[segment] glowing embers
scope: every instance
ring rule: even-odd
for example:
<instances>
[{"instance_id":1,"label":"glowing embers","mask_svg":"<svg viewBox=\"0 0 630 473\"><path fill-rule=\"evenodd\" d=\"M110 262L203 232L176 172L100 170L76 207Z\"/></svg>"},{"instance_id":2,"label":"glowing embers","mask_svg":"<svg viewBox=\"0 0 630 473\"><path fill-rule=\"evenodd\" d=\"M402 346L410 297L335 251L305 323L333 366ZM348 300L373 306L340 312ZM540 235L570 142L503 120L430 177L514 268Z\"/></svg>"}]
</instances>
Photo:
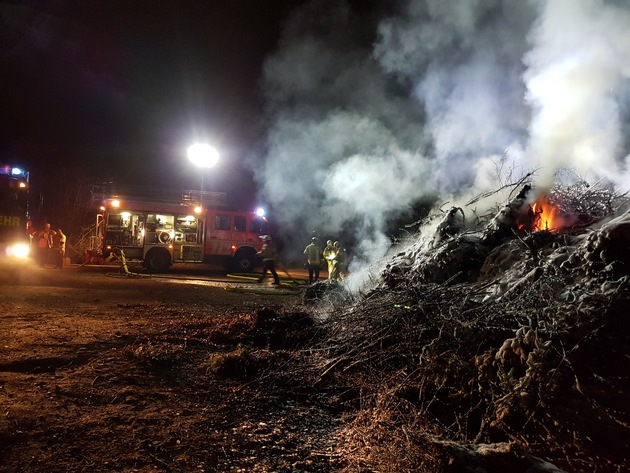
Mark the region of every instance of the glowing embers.
<instances>
[{"instance_id":1,"label":"glowing embers","mask_svg":"<svg viewBox=\"0 0 630 473\"><path fill-rule=\"evenodd\" d=\"M537 201L524 207L519 217L517 226L519 231L527 231L531 232L540 231L549 231L556 232L563 228L567 223L559 208L550 202L547 196L543 195L538 197Z\"/></svg>"}]
</instances>

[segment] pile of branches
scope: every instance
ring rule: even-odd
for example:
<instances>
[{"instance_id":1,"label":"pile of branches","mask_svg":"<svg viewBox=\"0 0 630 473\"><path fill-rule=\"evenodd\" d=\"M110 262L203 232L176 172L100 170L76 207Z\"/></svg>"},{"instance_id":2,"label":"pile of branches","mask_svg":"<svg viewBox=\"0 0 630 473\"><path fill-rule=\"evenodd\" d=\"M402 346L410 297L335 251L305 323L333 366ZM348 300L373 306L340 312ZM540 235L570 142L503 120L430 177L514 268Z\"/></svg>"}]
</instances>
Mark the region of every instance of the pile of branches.
<instances>
[{"instance_id":1,"label":"pile of branches","mask_svg":"<svg viewBox=\"0 0 630 473\"><path fill-rule=\"evenodd\" d=\"M431 285L400 290L375 290L360 303L327 320L329 337L323 351L320 383L342 384L358 393L361 404L360 414L344 429L343 453L350 463L349 471L360 471L363 466L375 471L458 471L449 468L477 465L489 471L525 471L517 465L534 465L539 461L529 455L545 458L571 471L621 470L623 464L629 464L630 411L618 394L629 389L630 321L623 309L630 299L630 278L608 283L608 293L581 293L581 303L556 301L558 279L544 275L509 301L483 300L484 285ZM492 443L495 447L479 455L479 445ZM498 469L507 463L517 469Z\"/></svg>"},{"instance_id":2,"label":"pile of branches","mask_svg":"<svg viewBox=\"0 0 630 473\"><path fill-rule=\"evenodd\" d=\"M582 179L570 185L562 185L556 182L550 191L551 202L558 206L564 214L580 216L579 224L586 225L591 224L608 216L616 213L621 208L627 207L628 202L628 198L626 194L619 194L611 184L602 182L590 184Z\"/></svg>"},{"instance_id":3,"label":"pile of branches","mask_svg":"<svg viewBox=\"0 0 630 473\"><path fill-rule=\"evenodd\" d=\"M626 313L630 298L630 219L628 212L597 230L558 234L545 231L522 236L512 233L488 246L482 237L452 236L438 250L413 248L384 272L382 284L364 296L336 309L323 323L327 334L319 352L319 384L335 386L355 395L360 407L341 435L340 452L348 462L347 471L622 471L630 462L630 409L623 400L630 389L630 319ZM603 193L592 206L605 215L611 210L609 194ZM434 274L439 264L444 276L436 282L417 269L431 267ZM475 271L457 272L472 257ZM456 258L450 266L434 254Z\"/></svg>"},{"instance_id":4,"label":"pile of branches","mask_svg":"<svg viewBox=\"0 0 630 473\"><path fill-rule=\"evenodd\" d=\"M82 227L78 232L73 232L68 238L66 251L66 255L70 257L74 260L80 260L86 252L95 252L100 249L101 241L96 235L97 225L92 223L91 225Z\"/></svg>"},{"instance_id":5,"label":"pile of branches","mask_svg":"<svg viewBox=\"0 0 630 473\"><path fill-rule=\"evenodd\" d=\"M527 251L537 251L530 243L546 245L552 241L558 244L563 244L560 237L564 235L575 235L585 232L588 226L601 221L628 208L629 202L627 196L616 193L612 188L603 185L593 186L580 182L570 186L554 185L552 189L543 191L526 184L513 191L507 203L497 209L496 214L479 216L475 219L468 219L469 224L465 225L466 220L457 217L464 214L463 209L455 207L445 214L427 245L427 239L421 235L404 251L392 258L382 275L386 283L394 289L397 285L454 282L471 282L477 280L489 254L509 240L520 239ZM543 193L562 213L570 224L559 232L535 231L523 224L532 216L532 198ZM476 204L478 200L472 199L468 205Z\"/></svg>"}]
</instances>

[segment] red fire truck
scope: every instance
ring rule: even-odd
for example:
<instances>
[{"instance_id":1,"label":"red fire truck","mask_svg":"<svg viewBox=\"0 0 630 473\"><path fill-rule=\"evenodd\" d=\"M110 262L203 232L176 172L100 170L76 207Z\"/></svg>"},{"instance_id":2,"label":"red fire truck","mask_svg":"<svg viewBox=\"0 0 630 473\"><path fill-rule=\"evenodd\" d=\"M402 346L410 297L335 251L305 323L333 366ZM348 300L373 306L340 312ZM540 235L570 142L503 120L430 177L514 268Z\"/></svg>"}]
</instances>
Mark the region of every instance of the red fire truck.
<instances>
[{"instance_id":1,"label":"red fire truck","mask_svg":"<svg viewBox=\"0 0 630 473\"><path fill-rule=\"evenodd\" d=\"M22 258L29 255L29 242L30 238L27 232L28 208L28 181L29 173L18 167L0 164L0 257Z\"/></svg>"},{"instance_id":2,"label":"red fire truck","mask_svg":"<svg viewBox=\"0 0 630 473\"><path fill-rule=\"evenodd\" d=\"M151 191L135 188L123 188L104 185L92 188L92 199L100 205L100 212L97 217L97 236L100 240L103 257L108 257L115 248L122 248L127 259L141 260L146 268L155 272L166 271L173 263L186 262L223 264L229 269L241 272L251 272L256 264L256 253L263 246L261 236L269 233L268 223L265 217L253 212L235 212L227 209L227 197L225 193L192 191Z\"/></svg>"}]
</instances>

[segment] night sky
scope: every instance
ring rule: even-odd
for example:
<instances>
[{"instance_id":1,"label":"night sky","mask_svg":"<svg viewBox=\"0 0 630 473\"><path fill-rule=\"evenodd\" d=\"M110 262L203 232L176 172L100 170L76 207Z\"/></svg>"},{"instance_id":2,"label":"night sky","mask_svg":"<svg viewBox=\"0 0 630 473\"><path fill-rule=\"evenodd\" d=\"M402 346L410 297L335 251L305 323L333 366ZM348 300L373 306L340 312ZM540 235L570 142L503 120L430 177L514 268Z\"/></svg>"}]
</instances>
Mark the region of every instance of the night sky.
<instances>
[{"instance_id":1,"label":"night sky","mask_svg":"<svg viewBox=\"0 0 630 473\"><path fill-rule=\"evenodd\" d=\"M461 205L480 194L494 195L485 205L489 212L496 206L495 187L533 173L536 186L549 189L561 170L564 181L614 182L624 193L630 184L630 68L630 8L627 0L555 0L551 2L446 0L341 0L117 1L60 0L18 3L0 0L0 88L2 95L0 134L0 161L22 164L30 169L35 211L55 223L86 200L72 186L112 181L156 188L199 188L202 177L206 190L227 191L234 208L265 204L280 228L291 236L298 254L311 233L357 243L354 262L363 257L366 267L390 249L392 235L400 231L398 222L417 222L427 203ZM197 140L214 145L222 156L218 166L202 173L187 160L186 148Z\"/></svg>"},{"instance_id":2,"label":"night sky","mask_svg":"<svg viewBox=\"0 0 630 473\"><path fill-rule=\"evenodd\" d=\"M30 169L33 188L45 194L76 181L92 184L110 180L138 185L165 185L178 188L199 188L200 174L186 159L186 147L196 141L205 141L216 147L221 155L220 165L208 172L203 185L234 192L243 206L255 194L250 172L243 163L262 154L261 145L264 134L263 101L260 79L264 59L276 49L283 25L290 13L300 2L287 0L260 1L244 0L216 1L114 1L54 0L43 2L0 2L0 85L2 92L0 139L0 162L20 164Z\"/></svg>"}]
</instances>

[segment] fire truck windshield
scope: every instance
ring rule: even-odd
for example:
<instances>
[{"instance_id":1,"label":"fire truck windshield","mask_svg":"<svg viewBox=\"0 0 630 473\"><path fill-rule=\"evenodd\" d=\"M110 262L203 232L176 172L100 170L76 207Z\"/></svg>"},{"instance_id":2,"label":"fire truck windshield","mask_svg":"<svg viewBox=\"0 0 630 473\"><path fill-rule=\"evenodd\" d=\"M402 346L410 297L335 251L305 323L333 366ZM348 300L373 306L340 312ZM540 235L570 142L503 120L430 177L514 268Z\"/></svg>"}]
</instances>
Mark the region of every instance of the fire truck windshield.
<instances>
[{"instance_id":1,"label":"fire truck windshield","mask_svg":"<svg viewBox=\"0 0 630 473\"><path fill-rule=\"evenodd\" d=\"M0 213L11 215L21 215L27 213L27 194L25 190L19 189L14 189L6 187L0 187Z\"/></svg>"}]
</instances>

